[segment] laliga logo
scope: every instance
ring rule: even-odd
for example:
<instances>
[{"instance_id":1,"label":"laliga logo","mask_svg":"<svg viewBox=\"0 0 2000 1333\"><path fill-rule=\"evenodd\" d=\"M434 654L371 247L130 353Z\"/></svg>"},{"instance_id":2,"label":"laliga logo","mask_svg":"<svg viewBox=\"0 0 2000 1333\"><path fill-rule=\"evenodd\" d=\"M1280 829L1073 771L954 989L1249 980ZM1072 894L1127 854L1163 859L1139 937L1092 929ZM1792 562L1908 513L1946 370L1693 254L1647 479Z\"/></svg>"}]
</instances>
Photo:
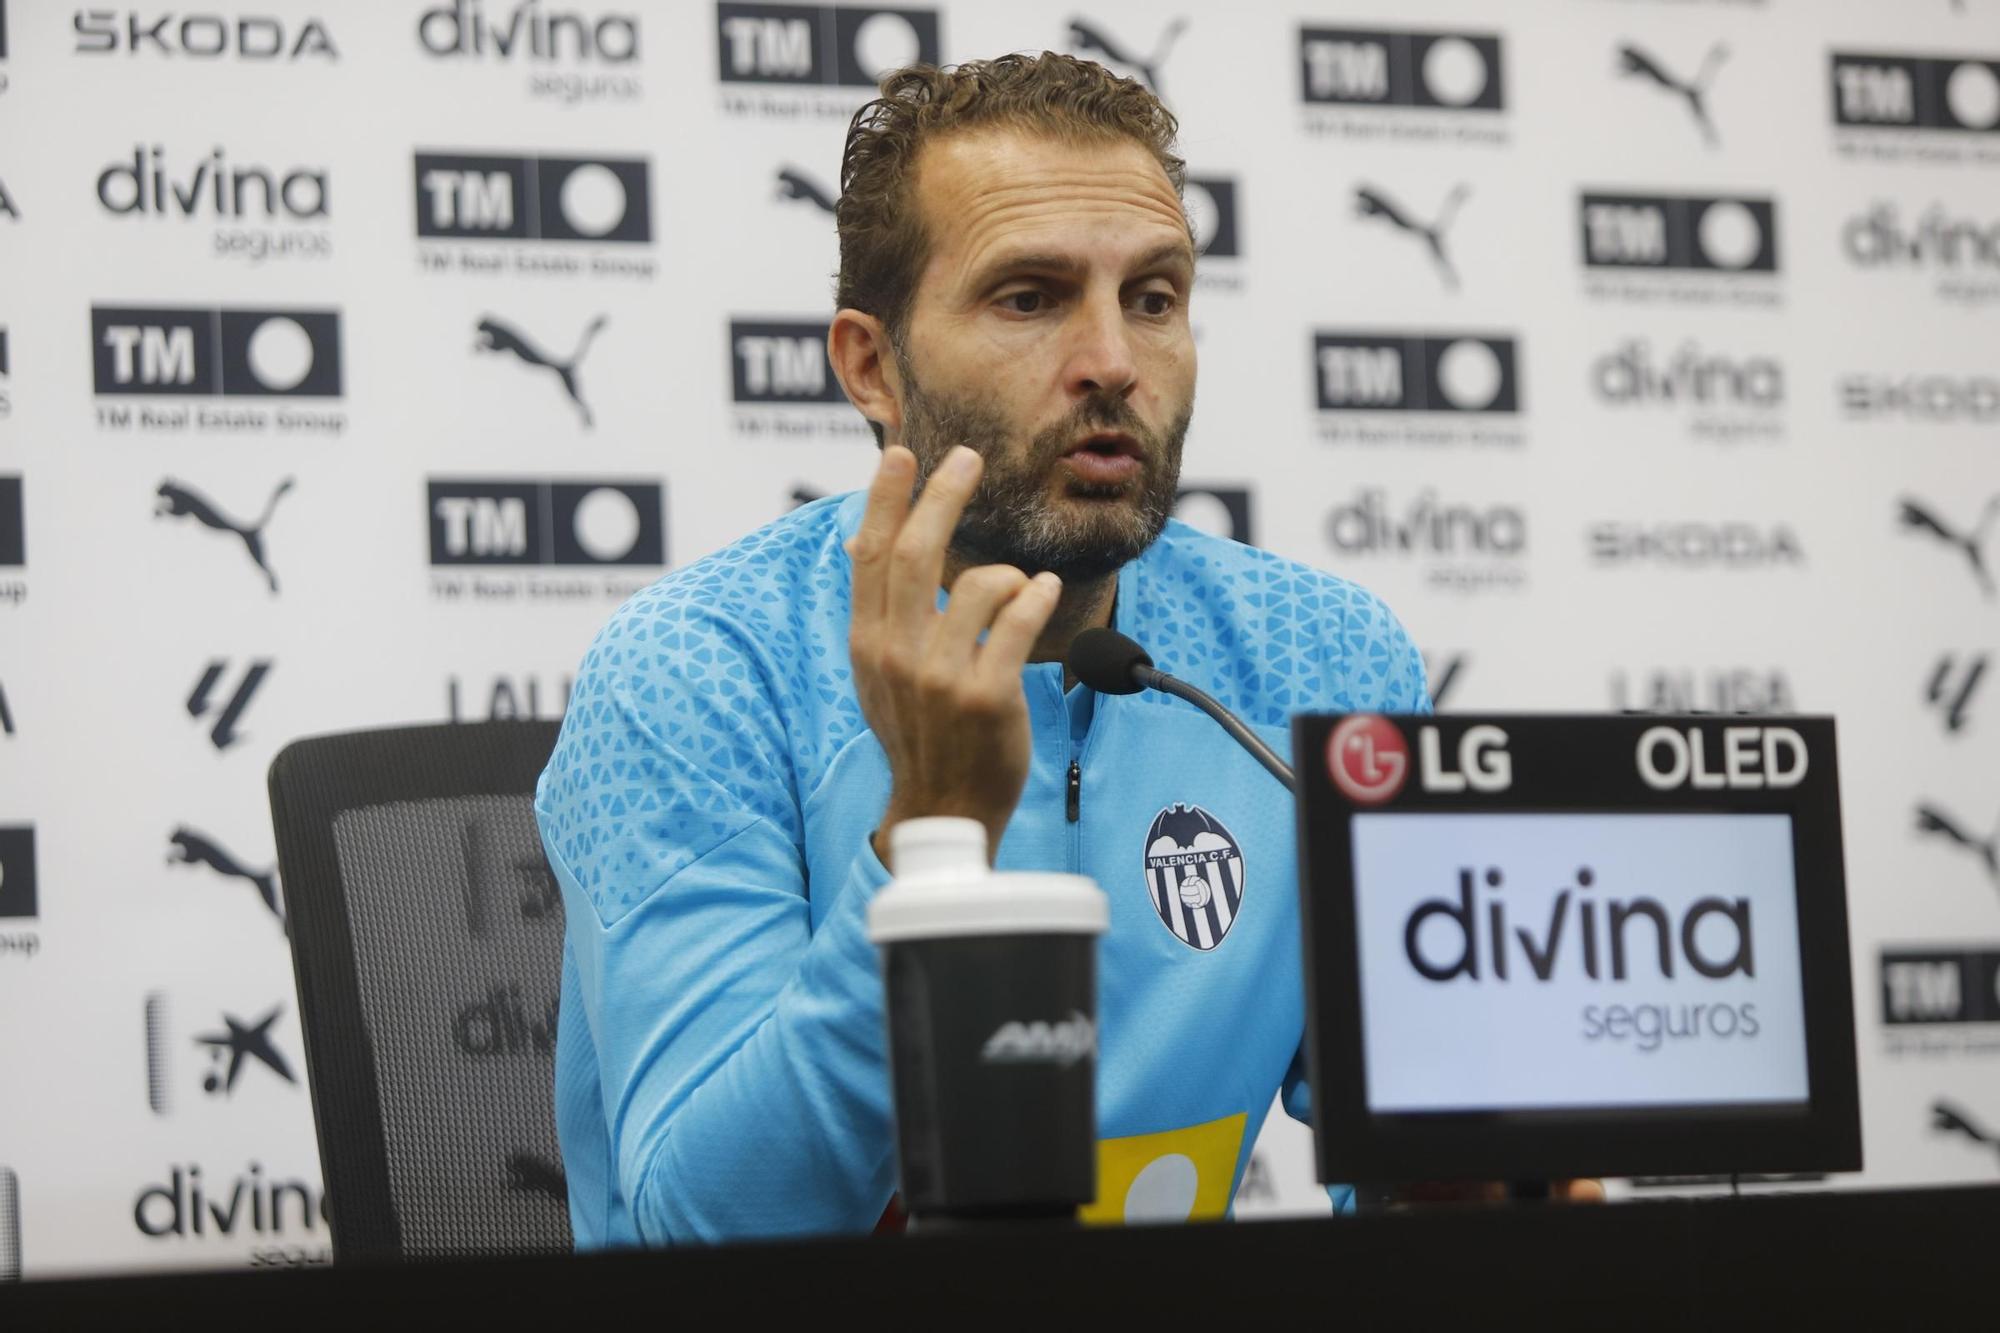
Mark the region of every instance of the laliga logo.
<instances>
[{"instance_id":1,"label":"laliga logo","mask_svg":"<svg viewBox=\"0 0 2000 1333\"><path fill-rule=\"evenodd\" d=\"M1336 787L1358 805L1378 805L1393 799L1404 787L1410 765L1408 746L1402 732L1385 718L1372 714L1355 714L1341 721L1330 735L1327 747L1328 771ZM1458 741L1457 770L1447 767L1437 727L1428 725L1418 729L1421 788L1429 792L1500 792L1511 787L1512 771L1505 730L1482 723L1467 728Z\"/></svg>"}]
</instances>

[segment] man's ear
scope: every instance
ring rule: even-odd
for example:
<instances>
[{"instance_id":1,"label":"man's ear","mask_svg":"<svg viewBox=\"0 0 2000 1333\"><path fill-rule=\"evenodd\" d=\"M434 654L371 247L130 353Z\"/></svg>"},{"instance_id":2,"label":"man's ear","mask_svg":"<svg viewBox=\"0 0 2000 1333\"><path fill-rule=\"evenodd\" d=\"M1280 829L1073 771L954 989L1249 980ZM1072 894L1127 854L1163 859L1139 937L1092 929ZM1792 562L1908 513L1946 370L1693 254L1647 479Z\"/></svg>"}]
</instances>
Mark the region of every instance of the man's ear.
<instances>
[{"instance_id":1,"label":"man's ear","mask_svg":"<svg viewBox=\"0 0 2000 1333\"><path fill-rule=\"evenodd\" d=\"M881 319L849 307L836 312L828 332L828 359L849 400L866 420L877 423L892 435L900 432L902 388L890 339Z\"/></svg>"}]
</instances>

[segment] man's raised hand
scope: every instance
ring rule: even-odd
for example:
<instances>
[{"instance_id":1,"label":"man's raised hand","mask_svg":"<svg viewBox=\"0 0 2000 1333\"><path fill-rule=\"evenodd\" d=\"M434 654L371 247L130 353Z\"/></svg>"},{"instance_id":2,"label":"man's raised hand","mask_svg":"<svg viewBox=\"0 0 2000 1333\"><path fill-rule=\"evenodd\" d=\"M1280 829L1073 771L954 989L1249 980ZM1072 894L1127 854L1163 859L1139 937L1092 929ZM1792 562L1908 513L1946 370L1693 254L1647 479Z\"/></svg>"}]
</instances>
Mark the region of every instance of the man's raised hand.
<instances>
[{"instance_id":1,"label":"man's raised hand","mask_svg":"<svg viewBox=\"0 0 2000 1333\"><path fill-rule=\"evenodd\" d=\"M971 816L987 826L989 852L996 848L1024 788L1031 757L1031 733L1021 674L1035 643L1057 607L1062 585L1052 572L1031 577L1009 565L968 567L956 577L943 612L936 605L952 533L981 476L982 459L970 448L953 448L911 504L917 468L911 451L893 445L883 451L860 527L846 545L853 569L850 650L859 702L892 767L891 796L874 844L887 863L887 830L903 819L941 815Z\"/></svg>"}]
</instances>

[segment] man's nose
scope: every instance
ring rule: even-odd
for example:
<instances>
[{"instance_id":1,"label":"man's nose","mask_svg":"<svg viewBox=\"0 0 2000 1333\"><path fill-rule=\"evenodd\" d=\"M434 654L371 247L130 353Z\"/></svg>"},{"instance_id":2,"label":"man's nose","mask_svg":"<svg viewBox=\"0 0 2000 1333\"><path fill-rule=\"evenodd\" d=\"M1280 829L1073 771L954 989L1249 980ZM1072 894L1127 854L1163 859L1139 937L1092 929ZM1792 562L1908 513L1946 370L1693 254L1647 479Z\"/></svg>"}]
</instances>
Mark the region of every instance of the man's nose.
<instances>
[{"instance_id":1,"label":"man's nose","mask_svg":"<svg viewBox=\"0 0 2000 1333\"><path fill-rule=\"evenodd\" d=\"M1125 397L1136 385L1138 370L1123 302L1114 294L1102 299L1093 299L1083 304L1071 321L1071 344L1067 374L1067 387L1078 397L1106 391Z\"/></svg>"}]
</instances>

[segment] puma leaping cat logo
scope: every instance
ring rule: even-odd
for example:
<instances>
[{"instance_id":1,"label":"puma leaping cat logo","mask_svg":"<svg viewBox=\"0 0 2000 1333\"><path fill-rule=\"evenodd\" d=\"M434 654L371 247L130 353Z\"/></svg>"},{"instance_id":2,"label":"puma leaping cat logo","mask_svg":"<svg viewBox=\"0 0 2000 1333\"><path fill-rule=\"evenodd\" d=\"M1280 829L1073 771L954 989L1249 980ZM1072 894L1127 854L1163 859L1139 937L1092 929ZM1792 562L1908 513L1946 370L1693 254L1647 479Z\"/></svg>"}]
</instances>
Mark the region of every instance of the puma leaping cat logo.
<instances>
[{"instance_id":1,"label":"puma leaping cat logo","mask_svg":"<svg viewBox=\"0 0 2000 1333\"><path fill-rule=\"evenodd\" d=\"M557 360L536 348L519 332L491 315L478 322L476 350L512 353L527 365L548 369L557 376L565 392L578 408L586 429L594 426L592 415L579 390L577 378L577 367L596 335L608 321L608 317L600 314L590 322L579 339L576 349L566 361Z\"/></svg>"},{"instance_id":2,"label":"puma leaping cat logo","mask_svg":"<svg viewBox=\"0 0 2000 1333\"><path fill-rule=\"evenodd\" d=\"M1356 188L1357 212L1363 217L1381 217L1393 226L1423 239L1448 290L1457 290L1459 285L1457 274L1445 252L1442 235L1454 219L1457 210L1469 193L1468 187L1461 183L1451 191L1440 206L1436 221L1428 225L1423 224L1377 189L1366 186Z\"/></svg>"},{"instance_id":3,"label":"puma leaping cat logo","mask_svg":"<svg viewBox=\"0 0 2000 1333\"><path fill-rule=\"evenodd\" d=\"M1718 43L1711 47L1693 80L1681 81L1636 45L1625 44L1618 47L1619 73L1644 77L1664 90L1679 94L1686 100L1707 144L1713 148L1719 142L1714 126L1708 115L1704 99L1707 83L1729 52L1725 44Z\"/></svg>"},{"instance_id":4,"label":"puma leaping cat logo","mask_svg":"<svg viewBox=\"0 0 2000 1333\"><path fill-rule=\"evenodd\" d=\"M778 198L805 202L830 215L836 212L836 202L819 184L798 168L787 166L777 172Z\"/></svg>"},{"instance_id":5,"label":"puma leaping cat logo","mask_svg":"<svg viewBox=\"0 0 2000 1333\"><path fill-rule=\"evenodd\" d=\"M284 918L275 868L259 871L252 871L242 866L228 853L207 837L183 825L177 828L170 837L172 849L168 856L168 864L202 864L224 876L243 879L253 886L267 909L283 923Z\"/></svg>"},{"instance_id":6,"label":"puma leaping cat logo","mask_svg":"<svg viewBox=\"0 0 2000 1333\"><path fill-rule=\"evenodd\" d=\"M1983 550L1990 526L2000 514L2000 494L1989 498L1979 520L1970 533L1960 533L1923 504L1907 498L1901 501L1899 516L1902 526L1927 533L1964 553L1983 592L1989 599L1994 596L1995 588L1992 576L1986 565Z\"/></svg>"},{"instance_id":7,"label":"puma leaping cat logo","mask_svg":"<svg viewBox=\"0 0 2000 1333\"><path fill-rule=\"evenodd\" d=\"M1095 26L1080 19L1072 20L1068 27L1069 45L1081 54L1099 53L1112 63L1138 71L1142 82L1158 96L1164 96L1159 69L1171 47L1187 25L1186 18L1176 18L1167 27L1152 53L1144 59L1130 54Z\"/></svg>"},{"instance_id":8,"label":"puma leaping cat logo","mask_svg":"<svg viewBox=\"0 0 2000 1333\"><path fill-rule=\"evenodd\" d=\"M2000 888L2000 831L1985 839L1980 839L1969 833L1954 819L1935 806L1928 804L1919 804L1916 811L1919 832L1937 834L1973 852L1983 863L1996 888Z\"/></svg>"},{"instance_id":9,"label":"puma leaping cat logo","mask_svg":"<svg viewBox=\"0 0 2000 1333\"><path fill-rule=\"evenodd\" d=\"M252 561L265 573L272 593L278 593L278 581L267 560L263 544L263 532L271 519L277 502L293 485L293 479L288 477L277 486L255 524L240 524L231 520L210 501L187 486L169 478L162 481L156 492L158 503L154 511L155 516L191 517L212 530L234 534L241 539Z\"/></svg>"},{"instance_id":10,"label":"puma leaping cat logo","mask_svg":"<svg viewBox=\"0 0 2000 1333\"><path fill-rule=\"evenodd\" d=\"M1978 1125L1969 1115L1946 1101L1941 1099L1933 1103L1931 1125L1932 1131L1960 1134L1977 1144L2000 1151L2000 1137Z\"/></svg>"}]
</instances>

